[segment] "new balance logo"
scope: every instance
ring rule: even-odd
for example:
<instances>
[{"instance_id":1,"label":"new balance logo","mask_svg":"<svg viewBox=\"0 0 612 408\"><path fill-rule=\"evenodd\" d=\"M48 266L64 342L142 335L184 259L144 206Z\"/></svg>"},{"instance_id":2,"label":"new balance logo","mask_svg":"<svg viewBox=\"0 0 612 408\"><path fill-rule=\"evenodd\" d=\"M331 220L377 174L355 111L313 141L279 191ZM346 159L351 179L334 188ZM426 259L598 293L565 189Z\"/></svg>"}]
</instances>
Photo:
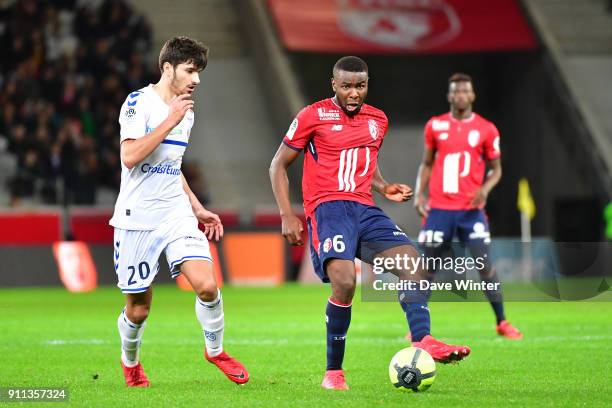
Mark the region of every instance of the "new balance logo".
<instances>
[{"instance_id":1,"label":"new balance logo","mask_svg":"<svg viewBox=\"0 0 612 408\"><path fill-rule=\"evenodd\" d=\"M336 124L331 127L331 131L341 131L343 129L343 125L339 124Z\"/></svg>"}]
</instances>

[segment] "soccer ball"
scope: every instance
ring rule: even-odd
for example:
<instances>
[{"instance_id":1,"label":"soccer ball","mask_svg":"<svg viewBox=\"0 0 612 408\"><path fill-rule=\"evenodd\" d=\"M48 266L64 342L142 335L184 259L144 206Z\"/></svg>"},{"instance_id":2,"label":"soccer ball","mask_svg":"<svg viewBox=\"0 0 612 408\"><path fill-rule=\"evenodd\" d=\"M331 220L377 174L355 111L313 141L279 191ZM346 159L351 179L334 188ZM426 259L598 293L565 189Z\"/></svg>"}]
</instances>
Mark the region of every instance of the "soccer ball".
<instances>
[{"instance_id":1,"label":"soccer ball","mask_svg":"<svg viewBox=\"0 0 612 408\"><path fill-rule=\"evenodd\" d=\"M408 347L397 352L393 357L389 365L389 376L392 384L399 390L410 392L426 391L434 383L436 372L436 366L432 357L424 349L413 347Z\"/></svg>"}]
</instances>

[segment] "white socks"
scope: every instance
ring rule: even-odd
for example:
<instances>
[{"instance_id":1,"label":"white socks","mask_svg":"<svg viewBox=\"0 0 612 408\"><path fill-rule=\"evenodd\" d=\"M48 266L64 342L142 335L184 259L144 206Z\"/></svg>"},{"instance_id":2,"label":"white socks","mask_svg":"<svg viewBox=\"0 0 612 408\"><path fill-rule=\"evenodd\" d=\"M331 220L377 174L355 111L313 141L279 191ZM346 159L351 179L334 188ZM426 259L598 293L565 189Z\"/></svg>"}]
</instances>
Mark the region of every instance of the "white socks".
<instances>
[{"instance_id":1,"label":"white socks","mask_svg":"<svg viewBox=\"0 0 612 408\"><path fill-rule=\"evenodd\" d=\"M216 299L210 302L205 302L196 297L195 307L195 311L204 333L207 354L211 357L219 355L223 350L224 316L223 307L223 303L220 290ZM141 341L146 322L139 325L132 322L126 317L125 308L118 317L117 323L122 345L122 353L121 358L124 365L132 367L138 364Z\"/></svg>"},{"instance_id":2,"label":"white socks","mask_svg":"<svg viewBox=\"0 0 612 408\"><path fill-rule=\"evenodd\" d=\"M146 321L139 325L132 322L128 319L125 313L125 308L118 317L118 327L122 345L122 354L121 358L124 365L132 367L138 364L140 347L142 334L145 327Z\"/></svg>"},{"instance_id":3,"label":"white socks","mask_svg":"<svg viewBox=\"0 0 612 408\"><path fill-rule=\"evenodd\" d=\"M195 308L195 312L204 332L205 342L207 354L211 357L214 357L220 354L223 350L222 342L223 340L224 326L224 320L223 303L220 290L218 291L218 295L216 299L210 302L204 302L196 296Z\"/></svg>"}]
</instances>

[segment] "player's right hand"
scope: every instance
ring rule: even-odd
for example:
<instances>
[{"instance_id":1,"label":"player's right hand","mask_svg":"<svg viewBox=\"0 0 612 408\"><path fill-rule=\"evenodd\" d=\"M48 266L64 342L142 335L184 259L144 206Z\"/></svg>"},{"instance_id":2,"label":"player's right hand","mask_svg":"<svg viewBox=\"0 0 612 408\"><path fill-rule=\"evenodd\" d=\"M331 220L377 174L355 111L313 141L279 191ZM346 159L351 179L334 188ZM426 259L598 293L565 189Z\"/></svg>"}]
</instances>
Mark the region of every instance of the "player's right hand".
<instances>
[{"instance_id":1,"label":"player's right hand","mask_svg":"<svg viewBox=\"0 0 612 408\"><path fill-rule=\"evenodd\" d=\"M286 238L290 245L299 246L303 245L302 235L303 229L304 231L302 222L300 218L294 215L287 215L282 217L282 235Z\"/></svg>"},{"instance_id":2,"label":"player's right hand","mask_svg":"<svg viewBox=\"0 0 612 408\"><path fill-rule=\"evenodd\" d=\"M427 218L429 210L429 207L427 203L427 199L421 194L417 194L415 199L414 201L414 205L415 209L420 216L424 218Z\"/></svg>"},{"instance_id":3,"label":"player's right hand","mask_svg":"<svg viewBox=\"0 0 612 408\"><path fill-rule=\"evenodd\" d=\"M169 105L169 111L168 118L172 122L174 126L178 125L182 120L189 109L193 109L194 101L190 99L191 94L181 94L172 98Z\"/></svg>"}]
</instances>

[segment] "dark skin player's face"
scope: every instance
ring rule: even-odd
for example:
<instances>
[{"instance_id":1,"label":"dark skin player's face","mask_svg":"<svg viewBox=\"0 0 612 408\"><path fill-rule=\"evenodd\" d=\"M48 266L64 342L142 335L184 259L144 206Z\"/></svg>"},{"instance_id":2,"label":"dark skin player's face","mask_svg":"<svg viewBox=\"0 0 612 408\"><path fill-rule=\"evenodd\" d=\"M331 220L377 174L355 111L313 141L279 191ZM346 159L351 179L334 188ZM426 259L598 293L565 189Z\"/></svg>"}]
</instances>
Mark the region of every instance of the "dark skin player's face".
<instances>
[{"instance_id":1,"label":"dark skin player's face","mask_svg":"<svg viewBox=\"0 0 612 408\"><path fill-rule=\"evenodd\" d=\"M358 113L367 95L368 89L368 76L366 72L350 72L339 70L334 73L334 77L332 79L332 88L335 93L337 102L347 115L352 116Z\"/></svg>"},{"instance_id":2,"label":"dark skin player's face","mask_svg":"<svg viewBox=\"0 0 612 408\"><path fill-rule=\"evenodd\" d=\"M475 99L475 96L471 82L454 82L449 85L448 100L451 106L451 110L462 111L470 110Z\"/></svg>"}]
</instances>

